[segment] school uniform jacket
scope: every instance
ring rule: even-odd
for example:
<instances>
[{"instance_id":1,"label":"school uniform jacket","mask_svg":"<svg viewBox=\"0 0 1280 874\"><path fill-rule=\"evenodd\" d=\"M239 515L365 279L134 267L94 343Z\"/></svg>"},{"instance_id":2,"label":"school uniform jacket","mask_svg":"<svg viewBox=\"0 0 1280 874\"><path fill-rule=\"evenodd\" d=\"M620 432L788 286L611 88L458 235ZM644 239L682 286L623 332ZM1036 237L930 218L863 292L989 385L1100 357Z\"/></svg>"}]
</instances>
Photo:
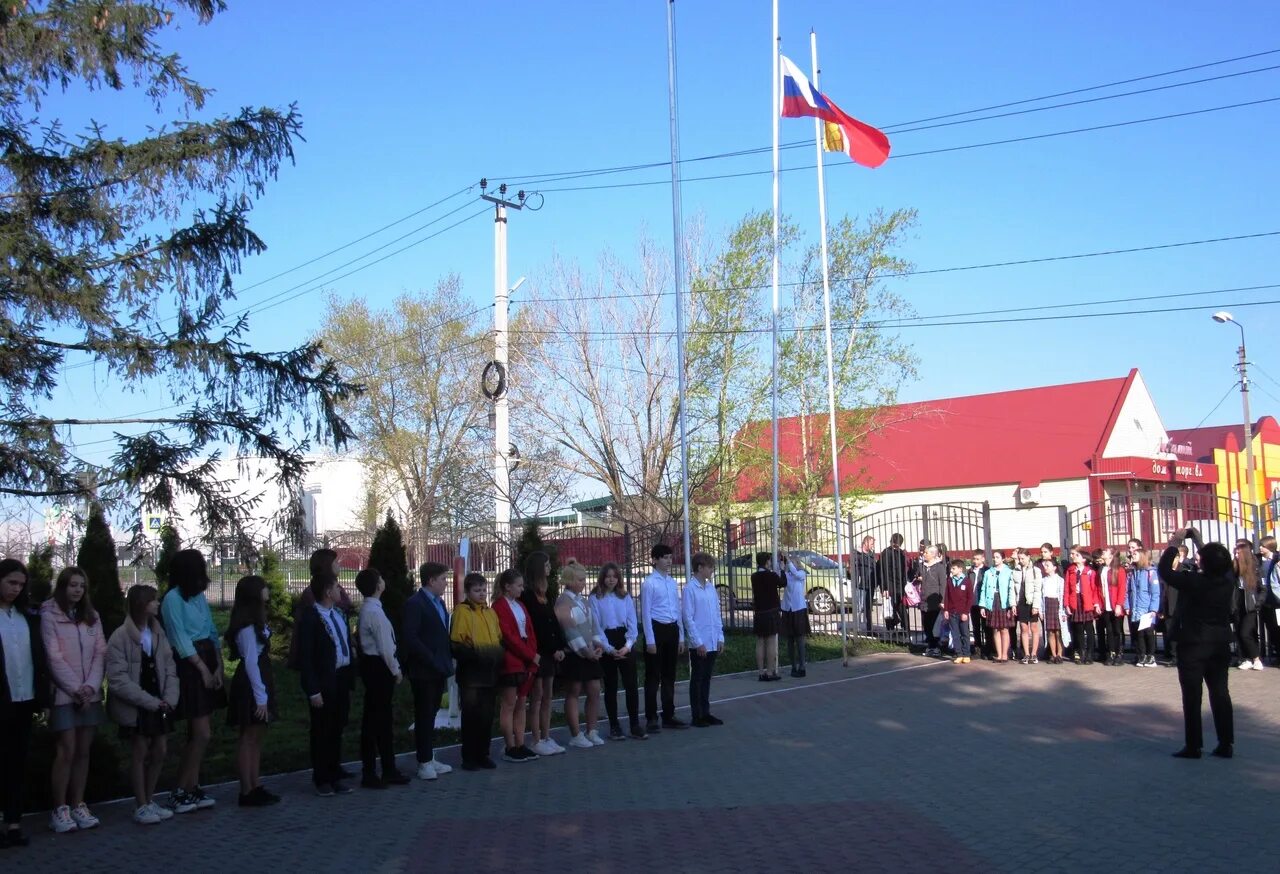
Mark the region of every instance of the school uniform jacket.
<instances>
[{"instance_id":1,"label":"school uniform jacket","mask_svg":"<svg viewBox=\"0 0 1280 874\"><path fill-rule=\"evenodd\" d=\"M1109 569L1107 575L1108 579L1106 584L1112 608L1118 606L1125 607L1128 595L1127 575L1124 568ZM1103 604L1105 613L1105 601L1102 597L1101 583L1102 573L1100 568L1097 572L1099 583L1099 598Z\"/></svg>"},{"instance_id":2,"label":"school uniform jacket","mask_svg":"<svg viewBox=\"0 0 1280 874\"><path fill-rule=\"evenodd\" d=\"M336 666L337 648L326 622L313 605L303 610L295 628L295 633L298 639L298 665L302 689L309 699L319 693L327 704L335 698L341 682L349 690L351 681L351 671L357 663L357 651L345 615L335 607L332 612L339 620L347 639L350 664L340 676Z\"/></svg>"},{"instance_id":3,"label":"school uniform jacket","mask_svg":"<svg viewBox=\"0 0 1280 874\"><path fill-rule=\"evenodd\" d=\"M967 573L956 586L954 579L948 576L944 592L943 609L950 614L966 615L970 613L975 601L974 594L974 586L971 573Z\"/></svg>"},{"instance_id":4,"label":"school uniform jacket","mask_svg":"<svg viewBox=\"0 0 1280 874\"><path fill-rule=\"evenodd\" d=\"M453 665L448 626L426 592L420 589L405 602L401 639L404 656L403 668L405 675L411 679L425 680L433 677L447 677L453 674Z\"/></svg>"},{"instance_id":5,"label":"school uniform jacket","mask_svg":"<svg viewBox=\"0 0 1280 874\"><path fill-rule=\"evenodd\" d=\"M503 657L499 670L500 674L530 673L536 670L534 659L538 653L537 639L532 617L522 603L521 606L525 613L525 638L521 637L513 608L505 597L499 597L494 605L493 611L497 614L503 652Z\"/></svg>"},{"instance_id":6,"label":"school uniform jacket","mask_svg":"<svg viewBox=\"0 0 1280 874\"><path fill-rule=\"evenodd\" d=\"M1091 612L1102 606L1102 597L1097 572L1086 564L1083 568L1075 564L1071 564L1068 569L1065 578L1063 601L1067 611L1075 611L1077 604L1077 579L1079 579L1084 610Z\"/></svg>"},{"instance_id":7,"label":"school uniform jacket","mask_svg":"<svg viewBox=\"0 0 1280 874\"><path fill-rule=\"evenodd\" d=\"M1013 571L1006 565L999 568L988 568L983 578L978 598L978 607L988 610L999 609L1003 610L1011 608L1015 605L1013 585Z\"/></svg>"}]
</instances>

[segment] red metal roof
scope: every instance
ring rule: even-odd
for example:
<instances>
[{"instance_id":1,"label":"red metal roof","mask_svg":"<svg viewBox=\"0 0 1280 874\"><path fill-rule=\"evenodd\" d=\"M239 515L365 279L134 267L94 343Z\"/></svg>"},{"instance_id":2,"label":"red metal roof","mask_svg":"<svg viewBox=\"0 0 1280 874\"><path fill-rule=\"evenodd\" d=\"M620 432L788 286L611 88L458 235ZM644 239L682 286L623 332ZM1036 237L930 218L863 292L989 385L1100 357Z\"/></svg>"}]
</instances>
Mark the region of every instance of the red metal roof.
<instances>
[{"instance_id":1,"label":"red metal roof","mask_svg":"<svg viewBox=\"0 0 1280 874\"><path fill-rule=\"evenodd\" d=\"M1103 449L1136 371L1125 377L927 401L884 408L876 417L877 428L857 448L841 457L842 487L855 486L878 492L889 492L1087 478L1092 456ZM801 417L779 419L779 453L785 467L800 465ZM771 482L767 469L739 477L738 501L760 500L769 497ZM809 426L811 453L828 452L826 415L811 418ZM743 436L760 447L772 446L768 421L753 423ZM831 494L829 481L823 494Z\"/></svg>"}]
</instances>

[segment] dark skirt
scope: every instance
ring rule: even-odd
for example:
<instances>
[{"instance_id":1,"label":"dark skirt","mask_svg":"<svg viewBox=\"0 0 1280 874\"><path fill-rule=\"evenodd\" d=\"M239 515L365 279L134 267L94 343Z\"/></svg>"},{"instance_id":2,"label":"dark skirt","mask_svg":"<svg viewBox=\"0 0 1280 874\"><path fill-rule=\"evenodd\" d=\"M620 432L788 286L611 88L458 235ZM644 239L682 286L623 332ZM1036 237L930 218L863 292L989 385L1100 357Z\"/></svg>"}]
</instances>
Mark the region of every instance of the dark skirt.
<instances>
[{"instance_id":1,"label":"dark skirt","mask_svg":"<svg viewBox=\"0 0 1280 874\"><path fill-rule=\"evenodd\" d=\"M172 714L160 711L151 711L138 707L135 726L120 726L120 738L129 739L135 736L150 738L160 737L174 730ZM145 692L157 698L161 697L158 671L154 656L143 653L141 659L139 686Z\"/></svg>"},{"instance_id":2,"label":"dark skirt","mask_svg":"<svg viewBox=\"0 0 1280 874\"><path fill-rule=\"evenodd\" d=\"M777 607L754 612L753 620L753 632L755 636L762 638L768 638L778 634L780 625L780 611Z\"/></svg>"},{"instance_id":3,"label":"dark skirt","mask_svg":"<svg viewBox=\"0 0 1280 874\"><path fill-rule=\"evenodd\" d=\"M179 686L179 700L175 713L175 719L191 719L210 715L213 711L227 706L227 694L224 688L209 689L204 686L199 672L186 658L179 658L176 663ZM218 667L218 658L216 646L211 639L206 638L195 642L196 653L209 671L216 674Z\"/></svg>"},{"instance_id":4,"label":"dark skirt","mask_svg":"<svg viewBox=\"0 0 1280 874\"><path fill-rule=\"evenodd\" d=\"M1061 625L1060 616L1061 608L1058 599L1050 598L1046 598L1044 610L1044 626L1046 631L1057 632L1061 630Z\"/></svg>"},{"instance_id":5,"label":"dark skirt","mask_svg":"<svg viewBox=\"0 0 1280 874\"><path fill-rule=\"evenodd\" d=\"M255 713L256 708L250 680L243 661L237 669L231 685L227 724L233 727L244 727L257 724L267 724L277 720L276 699L269 647L265 647L257 660L258 667L268 698L267 706L268 714L266 719L258 718Z\"/></svg>"},{"instance_id":6,"label":"dark skirt","mask_svg":"<svg viewBox=\"0 0 1280 874\"><path fill-rule=\"evenodd\" d=\"M1036 620L1032 612L1032 606L1024 601L1020 600L1016 609L1017 620L1021 623L1029 623Z\"/></svg>"},{"instance_id":7,"label":"dark skirt","mask_svg":"<svg viewBox=\"0 0 1280 874\"><path fill-rule=\"evenodd\" d=\"M989 628L996 630L1008 629L1012 627L1014 623L1014 610L1011 608L995 608L987 610L987 623Z\"/></svg>"},{"instance_id":8,"label":"dark skirt","mask_svg":"<svg viewBox=\"0 0 1280 874\"><path fill-rule=\"evenodd\" d=\"M780 631L783 637L790 638L807 637L810 633L809 613L807 609L794 611L781 611Z\"/></svg>"},{"instance_id":9,"label":"dark skirt","mask_svg":"<svg viewBox=\"0 0 1280 874\"><path fill-rule=\"evenodd\" d=\"M602 665L599 660L586 659L572 652L568 652L560 664L559 675L565 680L571 682L585 682L602 679L603 675Z\"/></svg>"}]
</instances>

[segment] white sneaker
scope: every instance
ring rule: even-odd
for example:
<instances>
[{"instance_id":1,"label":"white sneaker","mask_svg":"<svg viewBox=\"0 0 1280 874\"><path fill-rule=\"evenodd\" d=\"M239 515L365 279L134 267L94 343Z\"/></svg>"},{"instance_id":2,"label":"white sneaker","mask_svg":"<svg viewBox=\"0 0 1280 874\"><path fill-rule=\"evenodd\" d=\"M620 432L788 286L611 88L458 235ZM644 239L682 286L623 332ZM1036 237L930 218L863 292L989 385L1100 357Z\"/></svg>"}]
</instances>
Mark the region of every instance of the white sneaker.
<instances>
[{"instance_id":1,"label":"white sneaker","mask_svg":"<svg viewBox=\"0 0 1280 874\"><path fill-rule=\"evenodd\" d=\"M82 802L70 811L70 815L79 829L83 830L95 828L100 824L100 820L90 812L86 804Z\"/></svg>"},{"instance_id":2,"label":"white sneaker","mask_svg":"<svg viewBox=\"0 0 1280 874\"><path fill-rule=\"evenodd\" d=\"M605 740L599 735L598 731L593 729L586 734L587 739L595 746L601 746L606 744Z\"/></svg>"},{"instance_id":3,"label":"white sneaker","mask_svg":"<svg viewBox=\"0 0 1280 874\"><path fill-rule=\"evenodd\" d=\"M159 817L161 821L166 821L174 817L174 812L152 801L148 805Z\"/></svg>"},{"instance_id":4,"label":"white sneaker","mask_svg":"<svg viewBox=\"0 0 1280 874\"><path fill-rule=\"evenodd\" d=\"M149 803L136 808L132 818L135 823L142 825L149 825L161 823L162 819L156 810Z\"/></svg>"},{"instance_id":5,"label":"white sneaker","mask_svg":"<svg viewBox=\"0 0 1280 874\"><path fill-rule=\"evenodd\" d=\"M572 737L567 745L572 748L585 749L591 749L595 746L585 735L581 733Z\"/></svg>"},{"instance_id":6,"label":"white sneaker","mask_svg":"<svg viewBox=\"0 0 1280 874\"><path fill-rule=\"evenodd\" d=\"M1252 670L1252 662L1248 661L1243 661L1235 667L1240 670Z\"/></svg>"},{"instance_id":7,"label":"white sneaker","mask_svg":"<svg viewBox=\"0 0 1280 874\"><path fill-rule=\"evenodd\" d=\"M74 831L78 829L77 823L73 820L69 807L64 805L57 808L51 813L50 822L50 829L56 833L66 833Z\"/></svg>"},{"instance_id":8,"label":"white sneaker","mask_svg":"<svg viewBox=\"0 0 1280 874\"><path fill-rule=\"evenodd\" d=\"M566 747L559 744L552 738L548 737L548 742L554 749L554 754L561 754L566 752Z\"/></svg>"},{"instance_id":9,"label":"white sneaker","mask_svg":"<svg viewBox=\"0 0 1280 874\"><path fill-rule=\"evenodd\" d=\"M551 756L560 752L560 749L547 738L534 744L532 748L535 753L540 756Z\"/></svg>"},{"instance_id":10,"label":"white sneaker","mask_svg":"<svg viewBox=\"0 0 1280 874\"><path fill-rule=\"evenodd\" d=\"M1252 669L1256 671L1260 671L1265 670L1265 667L1261 659L1262 658L1254 658L1252 665Z\"/></svg>"},{"instance_id":11,"label":"white sneaker","mask_svg":"<svg viewBox=\"0 0 1280 874\"><path fill-rule=\"evenodd\" d=\"M432 781L436 780L438 776L437 772L432 762L419 764L416 774L418 779Z\"/></svg>"},{"instance_id":12,"label":"white sneaker","mask_svg":"<svg viewBox=\"0 0 1280 874\"><path fill-rule=\"evenodd\" d=\"M431 763L437 775L442 776L452 772L453 770L452 766L447 765L433 759Z\"/></svg>"}]
</instances>

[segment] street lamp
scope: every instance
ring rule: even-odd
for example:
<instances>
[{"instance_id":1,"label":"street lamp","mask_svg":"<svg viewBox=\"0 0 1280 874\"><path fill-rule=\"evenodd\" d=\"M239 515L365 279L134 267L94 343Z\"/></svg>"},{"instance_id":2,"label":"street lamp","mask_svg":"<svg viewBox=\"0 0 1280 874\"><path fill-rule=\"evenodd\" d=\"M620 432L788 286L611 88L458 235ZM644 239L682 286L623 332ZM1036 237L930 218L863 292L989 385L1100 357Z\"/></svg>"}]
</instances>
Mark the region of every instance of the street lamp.
<instances>
[{"instance_id":1,"label":"street lamp","mask_svg":"<svg viewBox=\"0 0 1280 874\"><path fill-rule=\"evenodd\" d=\"M1244 437L1246 452L1246 483L1249 497L1248 504L1255 508L1258 497L1255 481L1255 471L1252 441L1252 426L1250 410L1245 339L1243 325L1228 312L1220 311L1212 314L1213 321L1220 323L1233 323L1240 329L1241 343L1238 349L1237 369L1240 375L1240 384L1244 421ZM1241 511L1243 517L1243 505ZM1253 522L1257 523L1256 517Z\"/></svg>"}]
</instances>

